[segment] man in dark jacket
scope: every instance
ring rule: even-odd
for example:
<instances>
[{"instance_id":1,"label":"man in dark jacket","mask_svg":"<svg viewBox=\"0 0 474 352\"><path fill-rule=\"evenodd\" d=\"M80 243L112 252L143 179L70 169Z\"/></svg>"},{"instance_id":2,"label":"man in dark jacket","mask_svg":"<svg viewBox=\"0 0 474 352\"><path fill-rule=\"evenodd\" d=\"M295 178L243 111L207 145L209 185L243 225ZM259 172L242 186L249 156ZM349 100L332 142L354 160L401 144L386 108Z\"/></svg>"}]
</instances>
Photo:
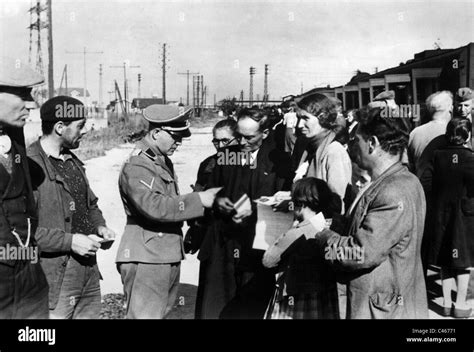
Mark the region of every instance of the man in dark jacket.
<instances>
[{"instance_id":1,"label":"man in dark jacket","mask_svg":"<svg viewBox=\"0 0 474 352\"><path fill-rule=\"evenodd\" d=\"M25 105L33 103L31 92L32 87L43 82L43 77L19 61L11 58L0 57L0 319L48 318L48 285L43 271L38 261L38 250L36 238L45 234L58 235L63 232L58 229L48 229L37 226L37 219L31 182L30 172L27 161L23 131L23 127L29 114L29 108ZM21 253L28 254L20 258L15 255Z\"/></svg>"},{"instance_id":2,"label":"man in dark jacket","mask_svg":"<svg viewBox=\"0 0 474 352\"><path fill-rule=\"evenodd\" d=\"M71 151L79 146L80 139L85 133L86 110L84 106L79 100L64 96L58 96L44 103L41 110L43 136L28 148L28 155L31 160L30 165L34 179L33 183L37 199L40 226L60 228L64 232L56 236L46 235L38 236L38 242L41 249L42 265L50 287L49 299L50 317L64 319L99 318L101 297L100 290L100 274L97 266L96 253L103 240L111 240L115 238L115 233L107 227L101 212L97 205L97 198L90 188L82 162Z\"/></svg>"},{"instance_id":3,"label":"man in dark jacket","mask_svg":"<svg viewBox=\"0 0 474 352\"><path fill-rule=\"evenodd\" d=\"M214 206L214 219L200 249L199 258L201 262L198 295L196 305L196 316L203 319L216 318L262 318L274 287L274 272L264 268L261 262L263 251L252 249L257 219L256 206L252 203L252 214L248 216L235 216L234 204L245 194L252 200L257 199L262 196L270 196L281 190L289 189L291 177L290 157L277 148L270 133L271 125L266 113L253 109L245 109L239 113L237 125L237 135L240 145L225 148L219 152L217 162L209 187L225 187L217 196Z\"/></svg>"}]
</instances>

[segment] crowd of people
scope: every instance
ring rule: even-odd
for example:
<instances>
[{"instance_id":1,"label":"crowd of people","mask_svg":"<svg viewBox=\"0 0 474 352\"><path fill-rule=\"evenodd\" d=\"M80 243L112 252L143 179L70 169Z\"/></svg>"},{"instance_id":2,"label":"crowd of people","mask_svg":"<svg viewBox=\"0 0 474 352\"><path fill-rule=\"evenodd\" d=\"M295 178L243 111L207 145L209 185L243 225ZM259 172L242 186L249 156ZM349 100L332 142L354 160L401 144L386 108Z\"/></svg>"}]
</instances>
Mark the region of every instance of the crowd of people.
<instances>
[{"instance_id":1,"label":"crowd of people","mask_svg":"<svg viewBox=\"0 0 474 352\"><path fill-rule=\"evenodd\" d=\"M428 122L400 113L393 91L382 92L366 108L344 111L339 100L316 92L296 99L284 107L243 107L214 126L212 133L216 152L201 163L192 193L181 194L170 156L191 133L189 118L193 110L182 106L151 105L142 112L150 127L121 168L118 187L127 219L117 252L116 264L123 283L126 318L164 318L174 307L178 293L181 265L186 253L198 253L200 265L195 315L197 319L341 319L341 296L346 297L345 319L428 318L427 270L440 270L442 286L441 314L465 319L473 313L468 301L474 294L470 274L474 264L474 168L472 118L473 91L466 87L453 92L435 92L426 101ZM96 253L113 241L117 235L107 226L80 161L71 150L77 148L85 131L87 112L80 100L60 95L45 102L40 109L43 136L26 149L23 133L33 86L42 83L44 78L26 66L2 57L0 79L0 318L99 318L101 298ZM275 214L293 212L294 222L264 250L253 248L259 214L254 199L273 196ZM39 250L41 261L15 255L27 249ZM184 237L182 230L185 220L190 227ZM455 300L451 293L456 282Z\"/></svg>"},{"instance_id":2,"label":"crowd of people","mask_svg":"<svg viewBox=\"0 0 474 352\"><path fill-rule=\"evenodd\" d=\"M396 103L394 91L381 92L367 107L343 112L341 101L316 93L292 100L285 108L263 107L242 108L213 127L213 140L217 153L204 161L199 170L195 188L224 187L217 195L214 207L202 218L192 222L185 240L189 253L197 252L201 264L195 318L339 318L342 301L337 296L347 296L346 318L428 318L428 297L437 298L426 286L429 269L441 274L443 298L439 311L441 315L462 318L470 317L473 312L468 300L474 297L472 281L469 288L470 271L474 263L474 229L472 207L474 203L474 156L472 152L472 91L466 87L454 93L446 91L436 92L428 97L423 118L410 113L405 115ZM264 252L252 248L258 214L255 205L247 217L240 219L233 208L244 192L253 200L262 196L291 197L294 209L295 224ZM231 151L246 150L257 158L257 169L252 171L244 165L219 165L217 157L226 148ZM315 219L321 214L332 222L330 228L321 228ZM451 292L455 280L457 289L454 300Z\"/></svg>"}]
</instances>

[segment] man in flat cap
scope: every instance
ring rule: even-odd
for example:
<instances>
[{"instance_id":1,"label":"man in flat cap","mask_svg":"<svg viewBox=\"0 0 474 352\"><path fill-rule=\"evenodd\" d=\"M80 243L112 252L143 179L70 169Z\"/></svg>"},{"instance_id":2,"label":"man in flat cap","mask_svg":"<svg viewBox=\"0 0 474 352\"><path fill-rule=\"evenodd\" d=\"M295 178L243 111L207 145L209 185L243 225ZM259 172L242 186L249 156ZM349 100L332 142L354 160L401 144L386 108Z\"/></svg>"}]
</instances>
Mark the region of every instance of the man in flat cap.
<instances>
[{"instance_id":1,"label":"man in flat cap","mask_svg":"<svg viewBox=\"0 0 474 352\"><path fill-rule=\"evenodd\" d=\"M0 56L0 319L48 318L48 285L43 271L39 262L36 236L50 232L54 233L60 231L37 227L37 218L29 168L26 155L23 127L28 116L31 105L27 108L26 103L32 104L33 100L31 94L32 87L43 82L44 78L20 61Z\"/></svg>"},{"instance_id":2,"label":"man in flat cap","mask_svg":"<svg viewBox=\"0 0 474 352\"><path fill-rule=\"evenodd\" d=\"M37 194L39 226L62 229L60 234L45 234L37 238L41 251L42 265L50 287L49 296L50 317L57 319L98 319L101 307L100 274L97 266L96 253L104 240L113 240L116 234L108 228L97 204L98 200L90 188L83 164L71 150L78 147L81 139L85 133L86 111L82 102L74 98L66 96L57 96L45 102L42 106L40 112L43 136L31 145L27 152L31 161L30 167L33 178L33 187Z\"/></svg>"},{"instance_id":3,"label":"man in flat cap","mask_svg":"<svg viewBox=\"0 0 474 352\"><path fill-rule=\"evenodd\" d=\"M174 171L172 162L169 158L181 143L183 138L190 136L188 117L191 108L155 104L146 108L142 114L149 123L149 130L146 136L139 142L123 166L119 178L119 187L127 218L127 222L118 251L116 262L123 281L126 304L126 317L130 319L137 318L162 318L170 312L176 299L180 273L180 263L184 256L182 229L183 221L203 216L205 207L210 208L217 192L220 188L180 195L178 187L177 177Z\"/></svg>"}]
</instances>

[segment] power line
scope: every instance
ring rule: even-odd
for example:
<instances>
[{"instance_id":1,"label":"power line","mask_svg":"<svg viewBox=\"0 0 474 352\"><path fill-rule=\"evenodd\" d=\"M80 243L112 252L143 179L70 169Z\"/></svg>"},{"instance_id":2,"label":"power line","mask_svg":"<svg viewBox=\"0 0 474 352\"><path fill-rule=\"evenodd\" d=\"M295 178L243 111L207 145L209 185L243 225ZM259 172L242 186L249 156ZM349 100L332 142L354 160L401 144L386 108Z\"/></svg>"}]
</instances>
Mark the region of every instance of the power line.
<instances>
[{"instance_id":1,"label":"power line","mask_svg":"<svg viewBox=\"0 0 474 352\"><path fill-rule=\"evenodd\" d=\"M124 73L124 98L125 102L124 106L125 110L125 114L128 110L128 105L127 107L129 97L128 96L128 88L127 77L126 73L127 67L130 68L140 68L140 66L132 66L124 62L123 65L117 66L110 66L110 68L122 68Z\"/></svg>"},{"instance_id":2,"label":"power line","mask_svg":"<svg viewBox=\"0 0 474 352\"><path fill-rule=\"evenodd\" d=\"M83 56L83 60L84 80L83 93L85 105L87 105L87 76L86 71L87 73L86 66L86 55L91 54L103 54L103 52L101 51L87 51L85 46L82 52L72 52L66 51L66 54L82 54Z\"/></svg>"},{"instance_id":3,"label":"power line","mask_svg":"<svg viewBox=\"0 0 474 352\"><path fill-rule=\"evenodd\" d=\"M197 75L200 73L198 72L191 72L188 70L185 71L187 72L179 72L176 74L181 75L186 75L187 77L187 96L186 105L189 106L189 78L190 74L193 75Z\"/></svg>"}]
</instances>

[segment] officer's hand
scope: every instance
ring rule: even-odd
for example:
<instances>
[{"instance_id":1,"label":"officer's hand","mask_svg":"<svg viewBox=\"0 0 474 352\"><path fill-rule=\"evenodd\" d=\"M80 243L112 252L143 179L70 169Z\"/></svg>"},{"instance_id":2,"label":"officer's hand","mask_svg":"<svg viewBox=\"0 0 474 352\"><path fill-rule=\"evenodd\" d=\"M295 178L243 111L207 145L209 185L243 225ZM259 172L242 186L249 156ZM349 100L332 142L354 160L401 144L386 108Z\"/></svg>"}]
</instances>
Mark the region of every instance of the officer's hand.
<instances>
[{"instance_id":1,"label":"officer's hand","mask_svg":"<svg viewBox=\"0 0 474 352\"><path fill-rule=\"evenodd\" d=\"M230 214L233 210L234 212L234 203L232 203L230 199L226 197L220 197L216 198L216 204L219 211L224 214Z\"/></svg>"},{"instance_id":2,"label":"officer's hand","mask_svg":"<svg viewBox=\"0 0 474 352\"><path fill-rule=\"evenodd\" d=\"M207 208L211 208L214 202L216 195L222 188L223 187L217 187L215 188L211 188L205 191L199 192L198 193L199 196L202 204L203 204L203 206Z\"/></svg>"},{"instance_id":3,"label":"officer's hand","mask_svg":"<svg viewBox=\"0 0 474 352\"><path fill-rule=\"evenodd\" d=\"M98 235L102 237L106 240L114 240L116 236L115 232L109 228L105 226L99 226L98 229Z\"/></svg>"},{"instance_id":4,"label":"officer's hand","mask_svg":"<svg viewBox=\"0 0 474 352\"><path fill-rule=\"evenodd\" d=\"M100 247L100 244L96 241L83 234L74 234L73 236L72 243L71 247L72 251L82 256L95 255L97 251Z\"/></svg>"}]
</instances>

